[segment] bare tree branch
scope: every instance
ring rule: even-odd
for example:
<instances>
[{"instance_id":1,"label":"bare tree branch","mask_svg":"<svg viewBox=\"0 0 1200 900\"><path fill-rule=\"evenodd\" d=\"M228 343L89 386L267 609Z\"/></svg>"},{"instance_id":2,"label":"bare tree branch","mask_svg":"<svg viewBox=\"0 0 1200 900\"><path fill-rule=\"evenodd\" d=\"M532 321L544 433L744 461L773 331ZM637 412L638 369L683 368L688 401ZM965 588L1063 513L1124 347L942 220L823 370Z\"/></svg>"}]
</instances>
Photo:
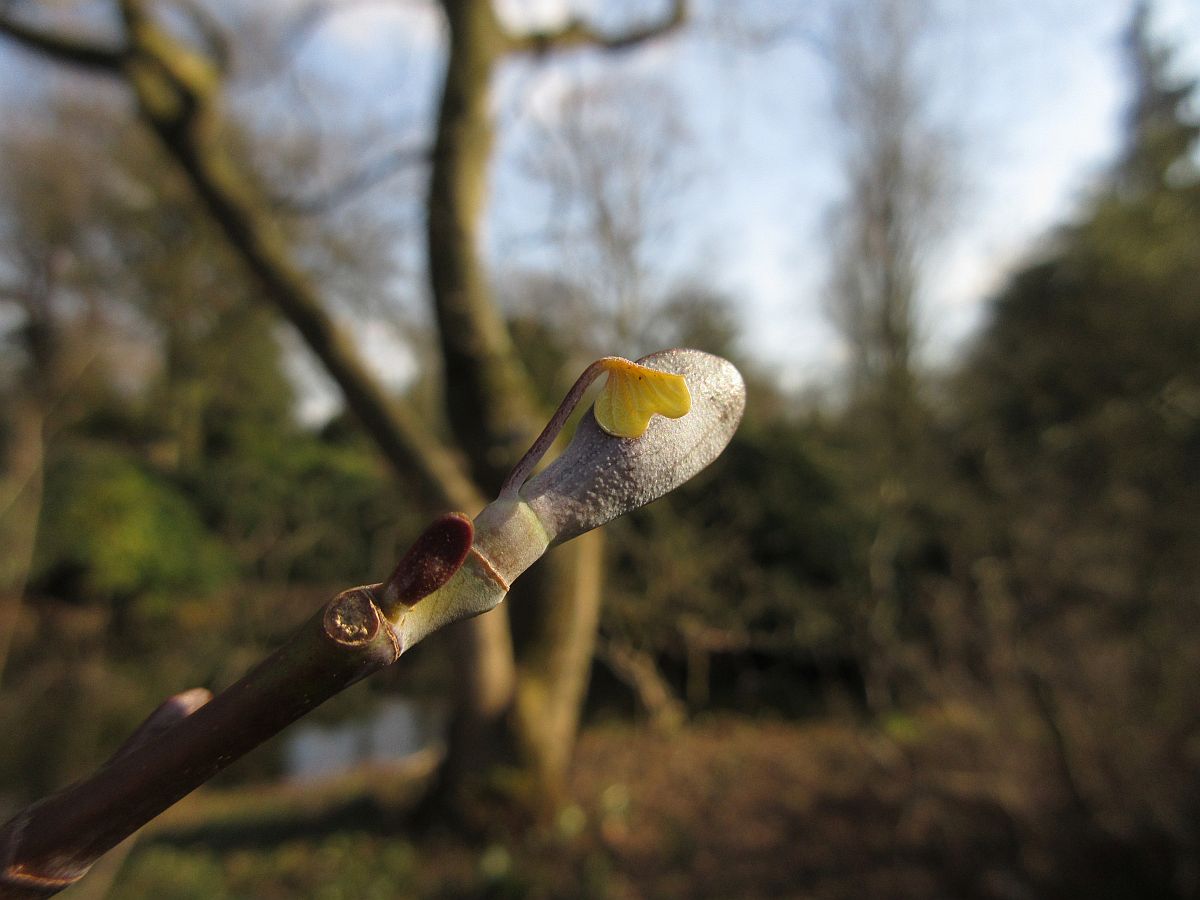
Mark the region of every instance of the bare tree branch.
<instances>
[{"instance_id":1,"label":"bare tree branch","mask_svg":"<svg viewBox=\"0 0 1200 900\"><path fill-rule=\"evenodd\" d=\"M611 51L627 50L671 33L683 25L688 18L688 0L674 0L669 15L661 21L630 29L618 34L607 34L599 31L582 19L573 19L559 29L534 32L522 35L507 35L511 51L542 55L555 51L583 47L590 47Z\"/></svg>"},{"instance_id":2,"label":"bare tree branch","mask_svg":"<svg viewBox=\"0 0 1200 900\"><path fill-rule=\"evenodd\" d=\"M7 300L25 302L30 292L27 287L13 283L0 283L0 297Z\"/></svg>"},{"instance_id":3,"label":"bare tree branch","mask_svg":"<svg viewBox=\"0 0 1200 900\"><path fill-rule=\"evenodd\" d=\"M138 99L141 115L173 158L181 165L195 191L234 249L263 286L266 295L298 331L340 387L348 405L400 473L417 473L440 506L474 510L484 505L481 493L464 473L455 456L397 402L387 396L323 304L311 279L300 267L275 221L266 212L262 193L243 174L221 139L215 103L220 77L208 62L156 24L148 15L141 0L122 0L121 5L137 66L129 66L129 81Z\"/></svg>"},{"instance_id":4,"label":"bare tree branch","mask_svg":"<svg viewBox=\"0 0 1200 900\"><path fill-rule=\"evenodd\" d=\"M284 195L273 196L270 202L276 210L286 213L301 215L317 215L328 211L359 196L401 172L428 162L430 158L430 149L425 146L409 146L394 149L374 162L341 178L332 185L319 192L305 197Z\"/></svg>"},{"instance_id":5,"label":"bare tree branch","mask_svg":"<svg viewBox=\"0 0 1200 900\"><path fill-rule=\"evenodd\" d=\"M128 51L124 48L105 46L69 36L51 33L13 19L4 13L0 18L0 34L6 35L25 48L52 57L58 61L94 71L115 75L120 73ZM6 13L10 4L4 4L2 8Z\"/></svg>"},{"instance_id":6,"label":"bare tree branch","mask_svg":"<svg viewBox=\"0 0 1200 900\"><path fill-rule=\"evenodd\" d=\"M195 27L209 57L220 72L227 73L232 55L227 37L219 22L204 5L196 0L175 0L176 5L180 7Z\"/></svg>"}]
</instances>

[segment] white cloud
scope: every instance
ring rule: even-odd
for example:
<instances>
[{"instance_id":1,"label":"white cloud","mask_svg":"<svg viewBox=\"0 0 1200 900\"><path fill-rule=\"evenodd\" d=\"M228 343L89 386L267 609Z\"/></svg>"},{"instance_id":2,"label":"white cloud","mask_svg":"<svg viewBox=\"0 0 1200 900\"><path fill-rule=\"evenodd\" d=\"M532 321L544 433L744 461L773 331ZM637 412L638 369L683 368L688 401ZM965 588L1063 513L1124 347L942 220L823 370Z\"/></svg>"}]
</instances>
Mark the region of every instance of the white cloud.
<instances>
[{"instance_id":1,"label":"white cloud","mask_svg":"<svg viewBox=\"0 0 1200 900\"><path fill-rule=\"evenodd\" d=\"M443 25L441 14L434 3L363 3L349 2L341 10L331 15L323 26L324 38L337 44L343 49L367 53L396 54L401 47L408 52L417 47L435 48L440 45Z\"/></svg>"}]
</instances>

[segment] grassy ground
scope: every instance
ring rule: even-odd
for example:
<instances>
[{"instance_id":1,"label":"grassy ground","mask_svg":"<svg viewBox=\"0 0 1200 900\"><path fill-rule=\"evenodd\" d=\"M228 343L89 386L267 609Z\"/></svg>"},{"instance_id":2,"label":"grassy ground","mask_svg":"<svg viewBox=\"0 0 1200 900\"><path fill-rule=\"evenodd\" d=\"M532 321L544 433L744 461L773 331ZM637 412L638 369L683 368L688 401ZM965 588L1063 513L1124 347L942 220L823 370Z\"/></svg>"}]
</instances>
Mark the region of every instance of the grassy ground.
<instances>
[{"instance_id":1,"label":"grassy ground","mask_svg":"<svg viewBox=\"0 0 1200 900\"><path fill-rule=\"evenodd\" d=\"M1058 804L1057 791L1028 757L965 715L943 712L918 719L896 719L879 728L843 724L801 724L725 718L705 721L669 738L622 724L592 728L581 739L570 803L552 823L534 831L470 842L447 833L415 836L404 821L427 764L416 762L407 771L365 772L318 788L285 786L233 792L203 791L171 813L137 842L105 895L125 900L191 898L516 898L1014 898L1047 896L1054 827L1038 830Z\"/></svg>"}]
</instances>

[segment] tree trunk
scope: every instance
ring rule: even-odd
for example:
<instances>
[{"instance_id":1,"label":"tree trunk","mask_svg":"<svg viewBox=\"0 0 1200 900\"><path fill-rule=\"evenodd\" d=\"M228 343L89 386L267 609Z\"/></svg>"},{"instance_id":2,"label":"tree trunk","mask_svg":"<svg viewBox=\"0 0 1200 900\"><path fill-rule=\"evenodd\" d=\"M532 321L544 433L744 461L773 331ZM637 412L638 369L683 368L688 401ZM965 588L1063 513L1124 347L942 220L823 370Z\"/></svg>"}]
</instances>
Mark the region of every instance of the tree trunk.
<instances>
[{"instance_id":1,"label":"tree trunk","mask_svg":"<svg viewBox=\"0 0 1200 900\"><path fill-rule=\"evenodd\" d=\"M439 112L427 203L428 261L443 356L446 400L450 423L478 481L494 492L539 426L533 390L494 300L480 252L480 234L487 205L487 178L494 137L489 88L496 66L513 47L488 0L443 0L449 35L448 61ZM517 677L485 686L486 698L461 696L438 789L440 801L469 801L470 783L497 764L516 768L514 800L534 811L550 808L560 795L575 738L588 676L600 599L602 537L591 534L556 552L519 581L512 600L513 615L522 619L515 639L518 655Z\"/></svg>"},{"instance_id":2,"label":"tree trunk","mask_svg":"<svg viewBox=\"0 0 1200 900\"><path fill-rule=\"evenodd\" d=\"M131 43L130 57L123 63L124 74L138 96L140 113L187 174L191 184L235 250L258 279L266 296L296 329L342 391L348 406L401 476L418 476L436 503L475 514L485 501L485 496L463 472L456 457L438 442L431 431L386 393L364 363L356 348L325 309L317 288L297 262L253 183L242 174L220 139L214 99L220 82L213 68L148 20L138 0L124 0L122 6ZM458 716L471 722L462 733L475 736L511 704L511 687L515 675L505 607L458 625L457 672Z\"/></svg>"},{"instance_id":3,"label":"tree trunk","mask_svg":"<svg viewBox=\"0 0 1200 900\"><path fill-rule=\"evenodd\" d=\"M217 107L223 74L221 67L175 37L148 14L145 0L119 0L125 34L121 46L107 46L57 35L0 17L0 31L23 45L79 68L123 79L136 94L141 115L186 173L192 186L270 300L295 327L341 389L348 404L391 463L407 475L417 474L439 502L472 513L482 506L485 491L496 487L536 429L534 396L491 293L478 251L493 135L488 91L494 69L506 54L586 46L622 51L674 30L686 19L685 0L676 0L665 20L621 34L603 35L574 20L556 32L517 36L505 33L489 0L441 0L451 36L427 205L429 271L444 361L448 417L476 480L464 476L456 458L428 429L387 396L322 304L318 290L298 262L259 193L223 144ZM573 742L589 667L600 593L600 537L591 537L568 548L518 596L531 626L523 630L521 688L517 688L506 606L459 626L459 716L445 769L449 781L484 764L483 757L516 759L548 796L562 777Z\"/></svg>"},{"instance_id":4,"label":"tree trunk","mask_svg":"<svg viewBox=\"0 0 1200 900\"><path fill-rule=\"evenodd\" d=\"M514 612L519 651L515 725L519 744L541 787L541 804L550 808L562 798L587 689L600 613L603 581L603 531L593 531L552 552L533 579L530 603L519 597L517 602L525 604L521 615L535 626L524 633Z\"/></svg>"},{"instance_id":5,"label":"tree trunk","mask_svg":"<svg viewBox=\"0 0 1200 900\"><path fill-rule=\"evenodd\" d=\"M26 583L31 569L42 502L44 467L43 417L38 402L30 396L17 401L12 422L8 453L0 486L0 563L0 683L20 618Z\"/></svg>"},{"instance_id":6,"label":"tree trunk","mask_svg":"<svg viewBox=\"0 0 1200 900\"><path fill-rule=\"evenodd\" d=\"M453 431L467 454L473 474L489 493L497 490L510 467L539 427L531 387L493 297L478 246L488 198L488 167L495 137L490 108L490 84L494 69L505 52L505 37L489 0L443 0L449 35L447 67L439 111L427 202L427 247L429 274L442 349L447 412Z\"/></svg>"}]
</instances>

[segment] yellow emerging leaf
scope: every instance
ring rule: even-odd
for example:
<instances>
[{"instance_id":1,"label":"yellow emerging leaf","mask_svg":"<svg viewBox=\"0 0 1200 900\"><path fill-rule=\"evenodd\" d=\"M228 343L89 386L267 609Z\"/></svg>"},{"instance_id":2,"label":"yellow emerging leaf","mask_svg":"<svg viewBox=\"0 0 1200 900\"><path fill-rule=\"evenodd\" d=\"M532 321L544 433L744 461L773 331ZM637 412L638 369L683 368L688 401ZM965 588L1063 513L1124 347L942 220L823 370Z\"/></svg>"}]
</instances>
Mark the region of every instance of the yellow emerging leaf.
<instances>
[{"instance_id":1,"label":"yellow emerging leaf","mask_svg":"<svg viewBox=\"0 0 1200 900\"><path fill-rule=\"evenodd\" d=\"M685 379L680 375L660 371L626 360L614 357L604 360L608 378L595 403L594 413L597 422L604 431L613 436L627 438L638 437L644 433L652 416L657 413L671 419L682 417L690 411L691 399Z\"/></svg>"}]
</instances>

